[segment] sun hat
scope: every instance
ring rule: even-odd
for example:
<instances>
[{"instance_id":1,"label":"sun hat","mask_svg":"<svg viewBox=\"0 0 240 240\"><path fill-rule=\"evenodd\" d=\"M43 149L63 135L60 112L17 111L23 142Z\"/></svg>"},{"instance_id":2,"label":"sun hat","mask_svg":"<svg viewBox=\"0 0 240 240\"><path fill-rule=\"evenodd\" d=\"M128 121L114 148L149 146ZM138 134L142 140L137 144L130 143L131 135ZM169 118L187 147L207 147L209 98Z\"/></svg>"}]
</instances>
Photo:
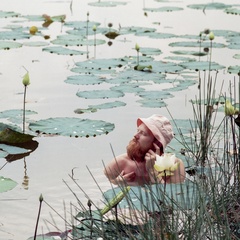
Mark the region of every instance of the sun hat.
<instances>
[{"instance_id":1,"label":"sun hat","mask_svg":"<svg viewBox=\"0 0 240 240\"><path fill-rule=\"evenodd\" d=\"M137 126L142 125L140 124L144 123L152 133L159 143L161 143L163 147L163 151L170 142L173 139L174 135L170 121L164 116L156 114L153 114L153 115L147 118L138 118L137 121Z\"/></svg>"}]
</instances>

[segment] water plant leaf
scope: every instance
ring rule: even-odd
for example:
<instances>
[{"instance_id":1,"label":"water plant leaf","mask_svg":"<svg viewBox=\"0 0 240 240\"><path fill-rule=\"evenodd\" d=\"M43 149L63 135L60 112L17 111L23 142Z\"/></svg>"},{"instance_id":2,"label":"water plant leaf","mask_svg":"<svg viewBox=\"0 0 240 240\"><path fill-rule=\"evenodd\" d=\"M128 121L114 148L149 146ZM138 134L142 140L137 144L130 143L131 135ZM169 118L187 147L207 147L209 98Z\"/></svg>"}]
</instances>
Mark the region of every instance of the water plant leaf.
<instances>
[{"instance_id":1,"label":"water plant leaf","mask_svg":"<svg viewBox=\"0 0 240 240\"><path fill-rule=\"evenodd\" d=\"M160 99L161 100L153 99L141 99L136 101L136 102L140 103L142 107L153 108L162 108L167 106L167 104L163 101Z\"/></svg>"},{"instance_id":2,"label":"water plant leaf","mask_svg":"<svg viewBox=\"0 0 240 240\"><path fill-rule=\"evenodd\" d=\"M0 41L0 50L10 50L12 48L18 48L22 47L22 44L17 42L5 41Z\"/></svg>"},{"instance_id":3,"label":"water plant leaf","mask_svg":"<svg viewBox=\"0 0 240 240\"><path fill-rule=\"evenodd\" d=\"M227 14L240 15L240 9L238 8L228 8L224 10Z\"/></svg>"},{"instance_id":4,"label":"water plant leaf","mask_svg":"<svg viewBox=\"0 0 240 240\"><path fill-rule=\"evenodd\" d=\"M146 99L157 100L161 100L170 98L175 97L172 94L166 91L158 91L152 90L154 91L147 91L141 92L137 94L138 96Z\"/></svg>"},{"instance_id":5,"label":"water plant leaf","mask_svg":"<svg viewBox=\"0 0 240 240\"><path fill-rule=\"evenodd\" d=\"M153 8L146 8L142 9L145 11L156 12L167 12L180 11L184 9L180 7L176 7L166 6L165 7Z\"/></svg>"},{"instance_id":6,"label":"water plant leaf","mask_svg":"<svg viewBox=\"0 0 240 240\"><path fill-rule=\"evenodd\" d=\"M121 5L126 5L127 3L127 2L111 1L99 1L97 2L92 2L88 3L88 5L98 7L115 7Z\"/></svg>"},{"instance_id":7,"label":"water plant leaf","mask_svg":"<svg viewBox=\"0 0 240 240\"><path fill-rule=\"evenodd\" d=\"M234 66L229 66L227 70L229 73L236 74L240 75L240 66L238 65Z\"/></svg>"},{"instance_id":8,"label":"water plant leaf","mask_svg":"<svg viewBox=\"0 0 240 240\"><path fill-rule=\"evenodd\" d=\"M30 37L31 36L27 33L23 32L22 33L19 29L15 31L1 31L0 38L0 40L12 40L16 41L14 40L25 39L29 39Z\"/></svg>"},{"instance_id":9,"label":"water plant leaf","mask_svg":"<svg viewBox=\"0 0 240 240\"><path fill-rule=\"evenodd\" d=\"M32 135L23 133L18 131L11 126L6 124L0 123L0 143L4 143L12 145L20 144L21 143L30 142L34 136Z\"/></svg>"},{"instance_id":10,"label":"water plant leaf","mask_svg":"<svg viewBox=\"0 0 240 240\"><path fill-rule=\"evenodd\" d=\"M2 176L0 176L0 193L5 192L11 190L17 186L17 182L16 182L13 180L9 178L6 178Z\"/></svg>"},{"instance_id":11,"label":"water plant leaf","mask_svg":"<svg viewBox=\"0 0 240 240\"><path fill-rule=\"evenodd\" d=\"M211 3L201 4L193 4L186 6L193 9L208 10L219 10L229 8L231 7L231 5L227 5L223 3L221 3L215 2L217 3L212 2Z\"/></svg>"},{"instance_id":12,"label":"water plant leaf","mask_svg":"<svg viewBox=\"0 0 240 240\"><path fill-rule=\"evenodd\" d=\"M123 97L124 95L124 93L120 91L106 90L94 90L90 91L79 91L75 94L79 97L89 99L110 98L116 98Z\"/></svg>"},{"instance_id":13,"label":"water plant leaf","mask_svg":"<svg viewBox=\"0 0 240 240\"><path fill-rule=\"evenodd\" d=\"M9 154L15 155L16 154L22 154L27 153L31 150L15 146L8 145L4 144L0 144L0 150L1 150Z\"/></svg>"},{"instance_id":14,"label":"water plant leaf","mask_svg":"<svg viewBox=\"0 0 240 240\"><path fill-rule=\"evenodd\" d=\"M224 69L225 67L215 62L211 62L211 64L207 61L193 61L189 62L183 62L178 64L180 65L184 68L191 70L199 71L201 70L205 71L206 70L217 70Z\"/></svg>"},{"instance_id":15,"label":"water plant leaf","mask_svg":"<svg viewBox=\"0 0 240 240\"><path fill-rule=\"evenodd\" d=\"M104 79L97 75L90 74L92 75L78 75L68 76L66 80L64 82L71 84L80 85L91 85L100 84L104 82Z\"/></svg>"},{"instance_id":16,"label":"water plant leaf","mask_svg":"<svg viewBox=\"0 0 240 240\"><path fill-rule=\"evenodd\" d=\"M197 41L182 41L180 42L173 42L169 44L169 46L174 47L198 47L199 49L200 43ZM215 48L223 48L227 45L221 43L213 42L212 43L212 47ZM204 41L206 42L201 42L201 47L204 48L209 48L211 43L208 41Z\"/></svg>"},{"instance_id":17,"label":"water plant leaf","mask_svg":"<svg viewBox=\"0 0 240 240\"><path fill-rule=\"evenodd\" d=\"M46 42L42 41L34 41L30 42L25 42L24 41L23 46L34 47L42 47L50 45L49 44L49 43L45 41Z\"/></svg>"},{"instance_id":18,"label":"water plant leaf","mask_svg":"<svg viewBox=\"0 0 240 240\"><path fill-rule=\"evenodd\" d=\"M56 54L61 55L71 55L69 56L78 55L82 55L88 53L85 51L74 50L60 46L50 46L52 47L47 47L42 49L42 51L46 51L47 52Z\"/></svg>"},{"instance_id":19,"label":"water plant leaf","mask_svg":"<svg viewBox=\"0 0 240 240\"><path fill-rule=\"evenodd\" d=\"M0 18L6 18L13 17L17 17L22 16L20 15L22 14L11 11L4 11L0 10Z\"/></svg>"},{"instance_id":20,"label":"water plant leaf","mask_svg":"<svg viewBox=\"0 0 240 240\"><path fill-rule=\"evenodd\" d=\"M144 55L158 55L162 54L162 51L158 48L144 47L146 48L140 48L139 52Z\"/></svg>"},{"instance_id":21,"label":"water plant leaf","mask_svg":"<svg viewBox=\"0 0 240 240\"><path fill-rule=\"evenodd\" d=\"M111 123L100 120L83 119L77 118L63 118L60 117L56 118L50 118L41 120L31 123L30 123L29 127L32 131L44 133L42 134L50 134L66 136L73 137L85 137L96 136L104 134L107 134L113 130L115 126Z\"/></svg>"},{"instance_id":22,"label":"water plant leaf","mask_svg":"<svg viewBox=\"0 0 240 240\"><path fill-rule=\"evenodd\" d=\"M182 70L183 70L182 66L181 66L178 64L172 62L158 61L152 61L147 63L149 64L147 65L151 65L152 67L153 72L160 73L169 73L178 72Z\"/></svg>"},{"instance_id":23,"label":"water plant leaf","mask_svg":"<svg viewBox=\"0 0 240 240\"><path fill-rule=\"evenodd\" d=\"M139 87L137 83L136 84L132 84L128 83L129 84L122 84L118 86L111 87L110 89L116 91L120 91L124 93L132 93L141 92L145 90L144 88Z\"/></svg>"},{"instance_id":24,"label":"water plant leaf","mask_svg":"<svg viewBox=\"0 0 240 240\"><path fill-rule=\"evenodd\" d=\"M113 102L109 102L101 104L95 105L89 105L89 108L98 109L108 109L118 107L126 106L126 103L119 101L115 101Z\"/></svg>"}]
</instances>

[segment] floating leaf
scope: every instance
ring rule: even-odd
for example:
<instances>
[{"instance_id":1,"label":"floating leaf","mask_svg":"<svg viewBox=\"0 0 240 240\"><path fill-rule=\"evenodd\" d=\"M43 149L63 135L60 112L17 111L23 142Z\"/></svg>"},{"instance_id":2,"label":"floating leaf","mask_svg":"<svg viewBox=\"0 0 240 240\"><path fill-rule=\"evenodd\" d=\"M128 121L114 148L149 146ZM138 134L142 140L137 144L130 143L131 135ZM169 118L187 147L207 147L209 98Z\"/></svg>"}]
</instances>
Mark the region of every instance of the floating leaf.
<instances>
[{"instance_id":1,"label":"floating leaf","mask_svg":"<svg viewBox=\"0 0 240 240\"><path fill-rule=\"evenodd\" d=\"M111 90L124 92L125 93L132 93L141 92L145 90L144 88L141 88L137 85L139 84L122 84L124 85L115 86L110 88Z\"/></svg>"},{"instance_id":2,"label":"floating leaf","mask_svg":"<svg viewBox=\"0 0 240 240\"><path fill-rule=\"evenodd\" d=\"M184 41L180 42L173 42L169 44L169 46L174 47L198 47L199 49L200 45L202 48L209 48L211 45L211 43L207 41L208 42L201 42L201 44L199 42L195 41ZM220 43L212 42L212 47L215 48L224 48L225 46L225 44Z\"/></svg>"},{"instance_id":3,"label":"floating leaf","mask_svg":"<svg viewBox=\"0 0 240 240\"><path fill-rule=\"evenodd\" d=\"M160 108L165 107L168 105L165 102L160 99L161 100L151 99L142 99L135 101L142 104L141 105L142 107L155 108Z\"/></svg>"},{"instance_id":4,"label":"floating leaf","mask_svg":"<svg viewBox=\"0 0 240 240\"><path fill-rule=\"evenodd\" d=\"M108 109L117 107L126 106L126 103L119 101L115 101L113 102L109 102L101 104L95 105L89 105L89 108L96 109Z\"/></svg>"},{"instance_id":5,"label":"floating leaf","mask_svg":"<svg viewBox=\"0 0 240 240\"><path fill-rule=\"evenodd\" d=\"M126 5L127 3L127 2L107 1L99 1L97 2L92 2L88 3L88 5L98 7L115 7L121 5Z\"/></svg>"},{"instance_id":6,"label":"floating leaf","mask_svg":"<svg viewBox=\"0 0 240 240\"><path fill-rule=\"evenodd\" d=\"M9 125L5 125L7 124L0 123L0 142L3 143L15 145L17 144L31 141L34 136L33 135L25 134L21 132L19 132L15 129L14 129Z\"/></svg>"},{"instance_id":7,"label":"floating leaf","mask_svg":"<svg viewBox=\"0 0 240 240\"><path fill-rule=\"evenodd\" d=\"M82 55L87 53L86 51L72 50L64 47L58 46L54 46L50 47L47 47L42 49L42 51L44 51L57 54L60 55L71 55L69 56L76 55Z\"/></svg>"},{"instance_id":8,"label":"floating leaf","mask_svg":"<svg viewBox=\"0 0 240 240\"><path fill-rule=\"evenodd\" d=\"M52 118L40 120L33 123L30 123L29 127L32 131L39 132L46 134L50 134L66 136L73 137L87 137L94 136L94 137L98 135L107 134L113 130L115 126L111 123L100 120L81 119L79 118L63 118L60 117L56 118Z\"/></svg>"},{"instance_id":9,"label":"floating leaf","mask_svg":"<svg viewBox=\"0 0 240 240\"><path fill-rule=\"evenodd\" d=\"M7 12L9 11L4 11L0 10L0 18L16 17L18 17L22 14L14 12L11 11Z\"/></svg>"},{"instance_id":10,"label":"floating leaf","mask_svg":"<svg viewBox=\"0 0 240 240\"><path fill-rule=\"evenodd\" d=\"M240 9L238 8L228 8L224 10L227 14L229 14L240 15Z\"/></svg>"},{"instance_id":11,"label":"floating leaf","mask_svg":"<svg viewBox=\"0 0 240 240\"><path fill-rule=\"evenodd\" d=\"M0 177L0 193L5 192L11 190L18 185L17 184L17 183L11 179L9 178L5 178L1 176Z\"/></svg>"},{"instance_id":12,"label":"floating leaf","mask_svg":"<svg viewBox=\"0 0 240 240\"><path fill-rule=\"evenodd\" d=\"M104 80L104 79L98 76L94 75L75 75L73 76L69 76L65 81L66 83L78 85L93 85L102 83Z\"/></svg>"},{"instance_id":13,"label":"floating leaf","mask_svg":"<svg viewBox=\"0 0 240 240\"><path fill-rule=\"evenodd\" d=\"M237 74L240 75L240 66L238 65L234 66L229 66L227 70L229 73Z\"/></svg>"},{"instance_id":14,"label":"floating leaf","mask_svg":"<svg viewBox=\"0 0 240 240\"><path fill-rule=\"evenodd\" d=\"M180 11L184 9L180 7L171 7L165 6L167 7L153 8L144 8L144 11L157 12L167 12Z\"/></svg>"},{"instance_id":15,"label":"floating leaf","mask_svg":"<svg viewBox=\"0 0 240 240\"><path fill-rule=\"evenodd\" d=\"M22 44L21 43L6 41L0 41L0 50L8 50L12 48L18 48L22 47Z\"/></svg>"},{"instance_id":16,"label":"floating leaf","mask_svg":"<svg viewBox=\"0 0 240 240\"><path fill-rule=\"evenodd\" d=\"M189 62L183 62L178 64L180 65L184 68L197 71L204 70L202 71L209 70L217 70L224 69L225 67L217 63L213 62L212 61L210 65L210 62L206 61L193 61Z\"/></svg>"},{"instance_id":17,"label":"floating leaf","mask_svg":"<svg viewBox=\"0 0 240 240\"><path fill-rule=\"evenodd\" d=\"M211 2L213 3L199 4L193 4L186 6L193 9L208 10L218 10L225 9L231 7L231 5L227 5L222 3L215 3Z\"/></svg>"},{"instance_id":18,"label":"floating leaf","mask_svg":"<svg viewBox=\"0 0 240 240\"><path fill-rule=\"evenodd\" d=\"M146 92L142 92L137 94L138 96L146 99L150 99L153 100L151 99L161 100L171 98L174 96L168 92L164 91L144 91Z\"/></svg>"},{"instance_id":19,"label":"floating leaf","mask_svg":"<svg viewBox=\"0 0 240 240\"><path fill-rule=\"evenodd\" d=\"M93 90L91 91L81 91L77 92L76 96L88 99L92 99L107 98L117 98L125 96L123 95L125 94L119 91L105 90Z\"/></svg>"}]
</instances>

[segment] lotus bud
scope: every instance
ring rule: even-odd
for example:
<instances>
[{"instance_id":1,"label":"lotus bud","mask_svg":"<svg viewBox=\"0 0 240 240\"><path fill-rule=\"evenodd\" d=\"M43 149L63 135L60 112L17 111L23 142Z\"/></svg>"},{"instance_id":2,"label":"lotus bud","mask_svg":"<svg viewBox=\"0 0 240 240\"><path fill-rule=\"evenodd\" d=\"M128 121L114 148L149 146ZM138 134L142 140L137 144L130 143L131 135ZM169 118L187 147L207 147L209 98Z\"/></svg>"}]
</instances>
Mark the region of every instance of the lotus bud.
<instances>
[{"instance_id":1,"label":"lotus bud","mask_svg":"<svg viewBox=\"0 0 240 240\"><path fill-rule=\"evenodd\" d=\"M135 50L138 51L140 50L140 48L138 44L135 45Z\"/></svg>"},{"instance_id":2,"label":"lotus bud","mask_svg":"<svg viewBox=\"0 0 240 240\"><path fill-rule=\"evenodd\" d=\"M31 35L35 35L38 31L38 28L35 26L31 26L29 29L29 31Z\"/></svg>"},{"instance_id":3,"label":"lotus bud","mask_svg":"<svg viewBox=\"0 0 240 240\"><path fill-rule=\"evenodd\" d=\"M92 29L94 32L98 29L97 28L95 24Z\"/></svg>"},{"instance_id":4,"label":"lotus bud","mask_svg":"<svg viewBox=\"0 0 240 240\"><path fill-rule=\"evenodd\" d=\"M215 37L213 32L210 32L209 35L209 40L212 40L210 41L214 40L214 36Z\"/></svg>"},{"instance_id":5,"label":"lotus bud","mask_svg":"<svg viewBox=\"0 0 240 240\"><path fill-rule=\"evenodd\" d=\"M227 116L231 116L239 113L240 112L236 109L234 107L229 100L226 100L225 103L225 115Z\"/></svg>"},{"instance_id":6,"label":"lotus bud","mask_svg":"<svg viewBox=\"0 0 240 240\"><path fill-rule=\"evenodd\" d=\"M22 82L25 87L29 85L30 85L30 80L28 71L24 76Z\"/></svg>"},{"instance_id":7,"label":"lotus bud","mask_svg":"<svg viewBox=\"0 0 240 240\"><path fill-rule=\"evenodd\" d=\"M43 200L43 198L42 193L39 198L39 201L42 202Z\"/></svg>"}]
</instances>

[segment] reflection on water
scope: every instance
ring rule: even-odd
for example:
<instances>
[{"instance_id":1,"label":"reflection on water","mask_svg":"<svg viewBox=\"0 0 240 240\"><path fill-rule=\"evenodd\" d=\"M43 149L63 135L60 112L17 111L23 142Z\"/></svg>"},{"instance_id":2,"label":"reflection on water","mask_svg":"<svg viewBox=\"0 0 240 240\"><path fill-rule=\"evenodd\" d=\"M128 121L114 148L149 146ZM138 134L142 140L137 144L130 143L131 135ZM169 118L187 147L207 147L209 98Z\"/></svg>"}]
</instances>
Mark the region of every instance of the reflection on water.
<instances>
[{"instance_id":1,"label":"reflection on water","mask_svg":"<svg viewBox=\"0 0 240 240\"><path fill-rule=\"evenodd\" d=\"M26 191L27 189L28 191L29 182L29 178L27 174L27 166L25 156L24 159L24 173L22 185Z\"/></svg>"}]
</instances>

